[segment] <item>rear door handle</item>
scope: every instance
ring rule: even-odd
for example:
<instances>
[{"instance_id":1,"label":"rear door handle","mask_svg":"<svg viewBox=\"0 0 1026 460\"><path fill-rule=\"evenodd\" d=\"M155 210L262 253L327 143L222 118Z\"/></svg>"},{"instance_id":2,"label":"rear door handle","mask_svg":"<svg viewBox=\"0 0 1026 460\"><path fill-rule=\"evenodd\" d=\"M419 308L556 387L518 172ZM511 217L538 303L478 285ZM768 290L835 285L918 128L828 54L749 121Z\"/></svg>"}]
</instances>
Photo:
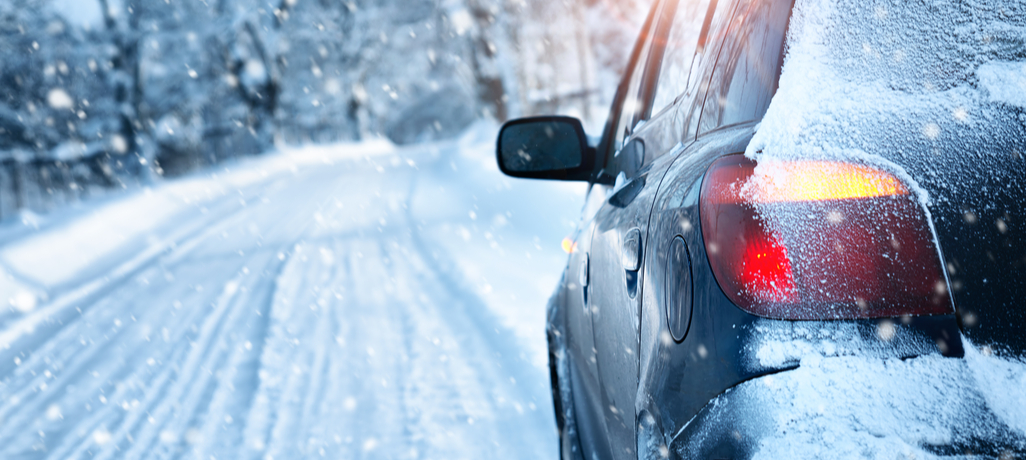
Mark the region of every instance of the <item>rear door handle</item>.
<instances>
[{"instance_id":1,"label":"rear door handle","mask_svg":"<svg viewBox=\"0 0 1026 460\"><path fill-rule=\"evenodd\" d=\"M582 292L582 303L585 314L589 313L588 300L589 264L589 254L585 253L582 258L579 273L579 280Z\"/></svg>"}]
</instances>

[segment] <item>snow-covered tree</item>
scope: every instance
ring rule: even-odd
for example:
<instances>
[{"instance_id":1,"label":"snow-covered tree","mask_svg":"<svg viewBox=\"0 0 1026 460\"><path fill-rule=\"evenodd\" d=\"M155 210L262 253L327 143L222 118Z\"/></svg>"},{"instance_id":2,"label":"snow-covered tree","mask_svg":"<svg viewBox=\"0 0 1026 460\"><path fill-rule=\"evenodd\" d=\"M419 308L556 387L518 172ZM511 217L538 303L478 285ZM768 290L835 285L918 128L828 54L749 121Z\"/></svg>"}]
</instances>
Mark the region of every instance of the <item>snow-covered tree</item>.
<instances>
[{"instance_id":1,"label":"snow-covered tree","mask_svg":"<svg viewBox=\"0 0 1026 460\"><path fill-rule=\"evenodd\" d=\"M98 187L127 186L238 156L264 152L281 143L329 142L383 136L404 143L454 136L478 117L500 119L540 113L568 113L595 121L605 115L605 107L648 4L647 0L570 2L538 0L80 0L97 3L102 16L96 26L81 26L50 0L10 0L0 4L0 107L0 218L24 207L38 208L73 199Z\"/></svg>"}]
</instances>

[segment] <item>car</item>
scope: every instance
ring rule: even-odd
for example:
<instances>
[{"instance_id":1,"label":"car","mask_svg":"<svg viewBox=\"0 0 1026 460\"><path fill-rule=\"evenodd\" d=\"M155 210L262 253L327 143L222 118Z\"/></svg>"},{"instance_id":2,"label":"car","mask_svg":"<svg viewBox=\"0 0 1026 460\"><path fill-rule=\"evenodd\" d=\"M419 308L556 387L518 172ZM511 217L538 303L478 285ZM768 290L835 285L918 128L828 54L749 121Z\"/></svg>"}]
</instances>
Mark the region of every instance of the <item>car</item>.
<instances>
[{"instance_id":1,"label":"car","mask_svg":"<svg viewBox=\"0 0 1026 460\"><path fill-rule=\"evenodd\" d=\"M547 335L553 400L563 459L704 458L968 456L1021 459L1026 449L1022 390L1026 285L1026 160L1026 113L1022 103L1006 97L985 71L998 64L1021 69L1022 43L999 31L1023 17L1023 5L998 3L972 11L953 5L890 1L873 2L794 0L659 0L654 3L636 43L600 139L590 142L579 119L562 116L529 117L505 122L496 142L500 170L511 177L588 182L589 186L579 225L565 243L569 262L547 308Z\"/></svg>"}]
</instances>

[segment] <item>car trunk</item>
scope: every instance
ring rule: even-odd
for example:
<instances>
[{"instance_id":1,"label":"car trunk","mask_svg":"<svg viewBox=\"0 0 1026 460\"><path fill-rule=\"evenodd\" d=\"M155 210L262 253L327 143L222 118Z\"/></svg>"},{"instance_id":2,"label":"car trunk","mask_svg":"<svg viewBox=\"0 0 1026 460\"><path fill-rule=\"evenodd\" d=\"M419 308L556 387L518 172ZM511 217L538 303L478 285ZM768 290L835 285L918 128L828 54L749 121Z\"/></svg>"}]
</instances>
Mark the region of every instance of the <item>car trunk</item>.
<instances>
[{"instance_id":1,"label":"car trunk","mask_svg":"<svg viewBox=\"0 0 1026 460\"><path fill-rule=\"evenodd\" d=\"M746 154L758 161L820 159L868 164L901 177L929 212L964 336L984 351L1026 355L1026 230L1026 4L987 0L974 3L832 0L798 0L795 6L779 88ZM768 222L773 220L772 209L761 209ZM790 232L786 223L773 230Z\"/></svg>"}]
</instances>

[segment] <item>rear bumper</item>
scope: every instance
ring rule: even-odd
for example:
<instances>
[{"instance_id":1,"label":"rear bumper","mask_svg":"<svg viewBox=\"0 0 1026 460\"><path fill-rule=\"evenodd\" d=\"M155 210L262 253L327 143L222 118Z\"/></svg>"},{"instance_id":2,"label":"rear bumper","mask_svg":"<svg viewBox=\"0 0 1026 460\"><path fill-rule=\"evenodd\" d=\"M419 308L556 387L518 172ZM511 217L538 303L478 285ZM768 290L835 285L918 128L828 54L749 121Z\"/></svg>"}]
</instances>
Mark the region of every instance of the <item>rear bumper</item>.
<instances>
[{"instance_id":1,"label":"rear bumper","mask_svg":"<svg viewBox=\"0 0 1026 460\"><path fill-rule=\"evenodd\" d=\"M1023 394L1026 365L1016 362L998 363L968 347L965 358L948 358L935 354L908 359L856 357L812 357L802 360L797 368L752 379L735 386L714 399L673 437L670 455L684 459L797 458L924 458L947 456L981 458L1026 458L1026 405L1020 397L1011 410L1005 407L1009 390ZM1005 376L1007 385L993 385L994 371Z\"/></svg>"}]
</instances>

